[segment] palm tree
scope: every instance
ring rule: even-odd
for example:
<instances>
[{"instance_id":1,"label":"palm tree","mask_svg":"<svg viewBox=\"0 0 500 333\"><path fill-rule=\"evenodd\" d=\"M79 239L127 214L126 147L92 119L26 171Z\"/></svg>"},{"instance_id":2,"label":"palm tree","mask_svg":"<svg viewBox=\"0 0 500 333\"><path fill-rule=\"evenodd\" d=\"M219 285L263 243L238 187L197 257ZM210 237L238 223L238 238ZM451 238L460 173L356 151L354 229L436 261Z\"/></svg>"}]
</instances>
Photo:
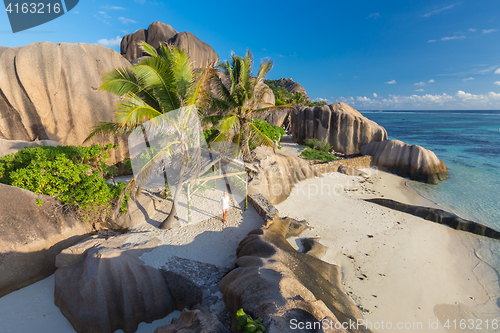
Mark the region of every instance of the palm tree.
<instances>
[{"instance_id":1,"label":"palm tree","mask_svg":"<svg viewBox=\"0 0 500 333\"><path fill-rule=\"evenodd\" d=\"M161 126L162 121L155 122L155 118L174 110L189 106L196 106L199 110L205 108L210 102L209 80L212 75L213 68L203 69L197 76L192 69L189 56L187 52L174 46L161 45L159 54L152 46L144 42L142 45L145 52L150 56L135 66L113 69L105 75L100 90L107 91L121 97L116 106L115 122L102 122L92 128L91 132L85 141L99 134L109 134L116 135L129 134L138 129L142 130L147 147L150 148L146 132L145 123ZM139 193L142 182L146 180L153 170L158 169L158 164L162 164L164 176L166 167L162 162L165 157L172 154L172 146L165 146L155 153L127 185L119 201L121 201L125 193L130 192L136 185ZM174 195L174 203L169 215L176 215L176 199ZM166 224L162 222L161 228L169 228Z\"/></svg>"},{"instance_id":2,"label":"palm tree","mask_svg":"<svg viewBox=\"0 0 500 333\"><path fill-rule=\"evenodd\" d=\"M227 61L219 63L218 67L222 70L222 74L213 76L218 95L213 98L212 107L222 111L223 118L218 125L219 135L212 141L221 141L230 140L237 144L243 154L244 161L251 160L249 145L251 141L255 146L264 145L274 147L273 141L269 138L256 127L253 122L254 113L263 111L290 107L288 106L280 106L262 107L264 95L270 90L263 82L267 74L272 68L273 64L270 60L262 61L256 77L252 77L253 57L250 51L247 51L245 57L242 58L232 53L231 58L231 62Z\"/></svg>"}]
</instances>

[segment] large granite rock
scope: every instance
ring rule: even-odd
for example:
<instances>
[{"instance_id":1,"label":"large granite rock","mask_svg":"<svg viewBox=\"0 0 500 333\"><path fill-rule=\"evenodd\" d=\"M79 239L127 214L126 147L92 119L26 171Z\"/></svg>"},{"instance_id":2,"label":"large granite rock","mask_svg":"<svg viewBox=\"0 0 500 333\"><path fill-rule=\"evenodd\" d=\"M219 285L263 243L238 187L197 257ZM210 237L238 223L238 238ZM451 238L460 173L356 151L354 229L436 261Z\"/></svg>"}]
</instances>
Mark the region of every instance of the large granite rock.
<instances>
[{"instance_id":1,"label":"large granite rock","mask_svg":"<svg viewBox=\"0 0 500 333\"><path fill-rule=\"evenodd\" d=\"M294 185L303 180L315 176L315 173L307 161L298 157L287 154L276 149L275 152L272 147L261 146L254 149L252 152L253 161L247 165L250 172L250 178L248 184L248 194L261 194L274 205L283 202L288 197L292 190Z\"/></svg>"},{"instance_id":2,"label":"large granite rock","mask_svg":"<svg viewBox=\"0 0 500 333\"><path fill-rule=\"evenodd\" d=\"M298 322L316 325L315 329L298 329L302 332L371 332L361 325L353 329L321 330L319 323L324 320L331 326L354 322L362 318L355 304L343 290L341 279L341 267L327 263L308 253L297 252L288 242L285 237L289 234L290 226L299 222L287 218L274 220L268 229L256 229L240 242L237 252L237 257L232 270L219 282L219 288L223 293L225 303L232 317L232 329L236 332L236 312L242 308L255 319L259 317L263 319L263 324L266 328L266 333L276 333L297 332ZM307 249L318 255L321 250L316 249L312 241Z\"/></svg>"},{"instance_id":3,"label":"large granite rock","mask_svg":"<svg viewBox=\"0 0 500 333\"><path fill-rule=\"evenodd\" d=\"M335 151L348 155L360 154L362 146L375 141L382 141L387 139L387 133L385 129L374 122L365 117L359 112L345 103L337 103L326 106L312 107L298 107L293 110L291 116L292 134L300 145L308 138L313 138L323 142L327 142L332 146Z\"/></svg>"},{"instance_id":4,"label":"large granite rock","mask_svg":"<svg viewBox=\"0 0 500 333\"><path fill-rule=\"evenodd\" d=\"M178 319L173 319L171 324L156 328L154 333L229 333L229 330L221 323L216 315L204 307L196 306L192 310L184 309Z\"/></svg>"},{"instance_id":5,"label":"large granite rock","mask_svg":"<svg viewBox=\"0 0 500 333\"><path fill-rule=\"evenodd\" d=\"M60 143L50 140L38 140L32 141L14 140L10 140L0 139L0 157L5 156L9 154L14 154L21 150L25 148L43 146L59 146Z\"/></svg>"},{"instance_id":6,"label":"large granite rock","mask_svg":"<svg viewBox=\"0 0 500 333\"><path fill-rule=\"evenodd\" d=\"M308 96L306 91L304 87L297 82L295 82L292 78L286 79L287 78L282 78L278 80L277 79L276 86L280 86L285 88L294 95L296 92L300 92L303 95L305 100L310 101L312 100L308 97Z\"/></svg>"},{"instance_id":7,"label":"large granite rock","mask_svg":"<svg viewBox=\"0 0 500 333\"><path fill-rule=\"evenodd\" d=\"M366 201L406 213L411 214L436 223L447 225L453 229L465 231L475 234L495 239L500 239L500 232L479 223L461 218L455 214L439 209L421 206L415 206L399 202L389 199L376 198L374 199L364 199Z\"/></svg>"},{"instance_id":8,"label":"large granite rock","mask_svg":"<svg viewBox=\"0 0 500 333\"><path fill-rule=\"evenodd\" d=\"M102 121L113 121L116 96L99 90L102 74L111 68L131 66L129 62L113 50L99 45L79 43L75 44L65 43L55 44L48 42L38 42L23 47L3 48L0 54L0 139L32 141L36 139L56 141L65 145L80 145L87 136L94 125ZM112 162L119 160L126 154L127 146L126 141L109 136L99 136L88 143L120 143L120 147L111 158Z\"/></svg>"},{"instance_id":9,"label":"large granite rock","mask_svg":"<svg viewBox=\"0 0 500 333\"><path fill-rule=\"evenodd\" d=\"M169 25L161 22L156 21L151 24L147 30L142 29L132 34L127 35L122 39L121 46L121 54L130 61L143 57L145 55L140 44L144 41L158 49L160 45L164 43L175 46L185 50L189 53L194 68L201 68L218 65L219 57L209 44L203 42L190 32L178 32Z\"/></svg>"},{"instance_id":10,"label":"large granite rock","mask_svg":"<svg viewBox=\"0 0 500 333\"><path fill-rule=\"evenodd\" d=\"M136 331L140 322L150 322L163 318L175 310L191 309L198 304L205 307L213 305L214 294L210 291L216 290L216 285L224 273L216 266L187 259L175 257L165 258L165 265L160 269L146 264L139 257L161 246L160 235L156 229L151 232L145 230L116 236L107 239L99 236L95 236L62 251L56 258L57 269L55 276L55 303L78 333L112 333L121 328L125 333L131 333Z\"/></svg>"},{"instance_id":11,"label":"large granite rock","mask_svg":"<svg viewBox=\"0 0 500 333\"><path fill-rule=\"evenodd\" d=\"M254 115L255 118L259 118L264 120L270 124L276 126L280 126L280 127L284 124L285 120L292 110L292 108L281 108L283 109L279 109L267 111L256 113ZM274 104L274 99L273 101L273 106Z\"/></svg>"},{"instance_id":12,"label":"large granite rock","mask_svg":"<svg viewBox=\"0 0 500 333\"><path fill-rule=\"evenodd\" d=\"M33 193L16 187L0 184L0 297L52 275L56 269L55 262L56 255L64 249L73 245L89 235L92 230L92 225L78 220L71 210L62 209L61 204L50 197ZM36 204L36 199L40 199L44 202L41 207Z\"/></svg>"},{"instance_id":13,"label":"large granite rock","mask_svg":"<svg viewBox=\"0 0 500 333\"><path fill-rule=\"evenodd\" d=\"M397 140L388 140L380 142L374 142L366 145L361 148L361 154L372 156L372 164L382 170L415 180L432 184L437 184L439 180L443 180L449 177L445 164L431 151L417 145L410 145Z\"/></svg>"}]
</instances>

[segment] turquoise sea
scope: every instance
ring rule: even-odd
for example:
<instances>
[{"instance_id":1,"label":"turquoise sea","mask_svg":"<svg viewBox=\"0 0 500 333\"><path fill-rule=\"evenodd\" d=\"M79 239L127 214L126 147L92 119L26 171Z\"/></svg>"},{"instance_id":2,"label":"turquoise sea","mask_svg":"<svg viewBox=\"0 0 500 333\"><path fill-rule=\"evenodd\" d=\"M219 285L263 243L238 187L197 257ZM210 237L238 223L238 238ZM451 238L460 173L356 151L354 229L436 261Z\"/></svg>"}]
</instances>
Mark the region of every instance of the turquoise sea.
<instances>
[{"instance_id":1,"label":"turquoise sea","mask_svg":"<svg viewBox=\"0 0 500 333\"><path fill-rule=\"evenodd\" d=\"M362 111L363 115L386 128L389 139L396 139L411 144L417 144L433 151L447 166L451 178L441 182L436 186L413 181L407 183L421 195L435 202L445 209L465 218L481 223L500 231L500 111L381 111ZM480 307L482 312L497 316L500 312L500 241L482 237L475 249L474 253L494 271L476 270L478 280L489 289L491 301Z\"/></svg>"},{"instance_id":2,"label":"turquoise sea","mask_svg":"<svg viewBox=\"0 0 500 333\"><path fill-rule=\"evenodd\" d=\"M433 151L446 165L449 171L450 178L435 185L430 185L412 181L408 184L423 196L428 198L464 218L470 219L500 230L500 111L385 111L381 112L377 111L362 111L363 115L386 128L389 138L403 141L409 144L417 144Z\"/></svg>"}]
</instances>

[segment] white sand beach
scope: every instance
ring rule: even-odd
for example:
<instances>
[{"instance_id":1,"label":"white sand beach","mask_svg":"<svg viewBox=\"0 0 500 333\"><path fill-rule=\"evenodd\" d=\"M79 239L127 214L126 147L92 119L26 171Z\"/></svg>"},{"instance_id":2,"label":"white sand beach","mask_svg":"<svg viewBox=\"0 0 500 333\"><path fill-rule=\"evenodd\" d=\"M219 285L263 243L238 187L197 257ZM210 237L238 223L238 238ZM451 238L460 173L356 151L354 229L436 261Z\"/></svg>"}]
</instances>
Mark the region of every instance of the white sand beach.
<instances>
[{"instance_id":1,"label":"white sand beach","mask_svg":"<svg viewBox=\"0 0 500 333\"><path fill-rule=\"evenodd\" d=\"M494 314L498 284L483 282L492 282L496 275L493 270L479 260L474 251L473 245L480 237L360 200L364 198L384 197L416 205L437 206L406 186L403 178L371 169L365 169L371 176L367 179L335 173L304 181L296 186L287 200L276 206L282 215L307 220L312 228L304 232L300 237L319 237L322 244L328 246L328 250L322 260L342 266L344 288L362 310L365 320L373 324L367 326L377 332L403 331L408 332L459 332L451 328L446 330L438 320L445 324L447 319L469 319L491 321L500 317ZM481 332L496 330L486 330L484 323ZM467 329L460 332L476 332Z\"/></svg>"},{"instance_id":2,"label":"white sand beach","mask_svg":"<svg viewBox=\"0 0 500 333\"><path fill-rule=\"evenodd\" d=\"M495 303L498 296L498 279L491 268L480 261L473 250L480 237L360 200L364 198L385 197L408 203L437 207L437 205L420 196L406 185L403 178L372 169L364 169L371 177L365 178L333 173L297 184L288 199L277 206L281 215L307 220L312 228L304 232L300 237L321 237L320 242L329 248L322 260L342 266L344 288L362 310L364 319L372 323L373 332L475 332L471 330L447 330L441 325L448 319L472 318L478 320L492 320L498 308ZM146 264L160 268L171 255L227 267L234 261L236 247L249 231L261 226L262 221L253 208L243 212L239 206L233 205L226 224L222 225L220 216L175 230L163 231L156 228L166 216L169 207L159 208L152 218L132 228L132 242L141 243L150 235L158 237L163 245L141 257ZM54 304L54 280L52 276L44 280L0 298L0 320L3 332L76 332ZM154 328L170 323L171 319L179 315L177 311L167 317L149 324L141 323L138 333L153 332ZM416 329L396 329L396 325L410 325ZM290 239L291 244L298 247L297 239ZM495 332L484 328L480 332ZM388 329L389 322L393 329Z\"/></svg>"}]
</instances>

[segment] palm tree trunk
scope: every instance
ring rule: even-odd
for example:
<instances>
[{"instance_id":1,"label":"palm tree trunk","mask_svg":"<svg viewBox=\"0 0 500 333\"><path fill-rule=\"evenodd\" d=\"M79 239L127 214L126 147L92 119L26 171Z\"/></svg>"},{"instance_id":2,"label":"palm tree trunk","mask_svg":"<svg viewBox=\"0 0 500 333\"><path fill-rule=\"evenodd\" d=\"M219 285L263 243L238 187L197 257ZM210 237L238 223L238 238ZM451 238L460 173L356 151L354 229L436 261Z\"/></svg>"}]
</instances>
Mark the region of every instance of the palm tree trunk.
<instances>
[{"instance_id":1,"label":"palm tree trunk","mask_svg":"<svg viewBox=\"0 0 500 333\"><path fill-rule=\"evenodd\" d=\"M175 227L179 227L180 225L179 220L178 222L176 208L177 207L182 188L182 184L179 184L176 189L171 210L167 218L159 225L159 229L167 230L171 229Z\"/></svg>"}]
</instances>

